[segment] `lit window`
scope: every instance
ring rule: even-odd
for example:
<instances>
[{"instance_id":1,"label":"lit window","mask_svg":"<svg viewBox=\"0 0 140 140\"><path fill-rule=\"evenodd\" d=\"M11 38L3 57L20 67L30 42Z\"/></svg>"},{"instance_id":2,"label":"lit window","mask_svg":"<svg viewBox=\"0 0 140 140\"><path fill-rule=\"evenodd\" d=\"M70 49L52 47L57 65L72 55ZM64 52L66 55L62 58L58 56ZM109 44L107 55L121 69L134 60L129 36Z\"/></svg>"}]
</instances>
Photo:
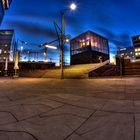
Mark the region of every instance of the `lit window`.
<instances>
[{"instance_id":1,"label":"lit window","mask_svg":"<svg viewBox=\"0 0 140 140\"><path fill-rule=\"evenodd\" d=\"M94 42L94 46L97 47L98 43L96 42Z\"/></svg>"},{"instance_id":2,"label":"lit window","mask_svg":"<svg viewBox=\"0 0 140 140\"><path fill-rule=\"evenodd\" d=\"M2 51L0 48L0 53L1 55Z\"/></svg>"},{"instance_id":3,"label":"lit window","mask_svg":"<svg viewBox=\"0 0 140 140\"><path fill-rule=\"evenodd\" d=\"M135 52L139 51L137 50L139 49L135 49Z\"/></svg>"},{"instance_id":4,"label":"lit window","mask_svg":"<svg viewBox=\"0 0 140 140\"><path fill-rule=\"evenodd\" d=\"M88 47L90 44L90 42L88 40L86 44Z\"/></svg>"},{"instance_id":5,"label":"lit window","mask_svg":"<svg viewBox=\"0 0 140 140\"><path fill-rule=\"evenodd\" d=\"M7 51L4 51L4 53L7 53Z\"/></svg>"},{"instance_id":6,"label":"lit window","mask_svg":"<svg viewBox=\"0 0 140 140\"><path fill-rule=\"evenodd\" d=\"M137 56L138 56L138 53L134 54Z\"/></svg>"},{"instance_id":7,"label":"lit window","mask_svg":"<svg viewBox=\"0 0 140 140\"><path fill-rule=\"evenodd\" d=\"M86 44L84 41L82 45L85 46Z\"/></svg>"},{"instance_id":8,"label":"lit window","mask_svg":"<svg viewBox=\"0 0 140 140\"><path fill-rule=\"evenodd\" d=\"M137 50L140 51L140 48Z\"/></svg>"}]
</instances>

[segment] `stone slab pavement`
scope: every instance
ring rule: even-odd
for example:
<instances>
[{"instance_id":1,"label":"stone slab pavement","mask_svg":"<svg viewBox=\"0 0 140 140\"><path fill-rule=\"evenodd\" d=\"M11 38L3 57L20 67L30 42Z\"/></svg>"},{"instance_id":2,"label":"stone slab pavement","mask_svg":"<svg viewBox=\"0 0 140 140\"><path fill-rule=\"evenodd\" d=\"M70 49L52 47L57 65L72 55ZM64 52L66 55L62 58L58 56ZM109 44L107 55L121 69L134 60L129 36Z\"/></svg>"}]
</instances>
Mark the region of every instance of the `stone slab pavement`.
<instances>
[{"instance_id":1,"label":"stone slab pavement","mask_svg":"<svg viewBox=\"0 0 140 140\"><path fill-rule=\"evenodd\" d=\"M0 140L140 140L140 78L125 78L91 79L66 79L62 80L56 79L48 79L26 78L13 79L5 78L1 78L0 81Z\"/></svg>"}]
</instances>

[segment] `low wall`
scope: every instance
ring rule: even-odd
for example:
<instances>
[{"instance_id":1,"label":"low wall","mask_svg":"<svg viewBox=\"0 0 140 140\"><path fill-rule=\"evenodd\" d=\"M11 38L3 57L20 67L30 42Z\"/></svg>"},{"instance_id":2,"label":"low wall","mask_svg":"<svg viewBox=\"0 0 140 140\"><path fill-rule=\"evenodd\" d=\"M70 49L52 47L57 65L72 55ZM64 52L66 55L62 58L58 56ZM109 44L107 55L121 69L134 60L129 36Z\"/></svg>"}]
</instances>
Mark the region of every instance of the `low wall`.
<instances>
[{"instance_id":1,"label":"low wall","mask_svg":"<svg viewBox=\"0 0 140 140\"><path fill-rule=\"evenodd\" d=\"M41 62L43 63L31 62L20 62L19 65L19 72L23 71L34 70L41 70L50 69L55 67L55 63L45 63ZM8 65L8 75L13 75L14 71L14 63L13 62L9 62ZM0 76L3 76L5 72L5 63L4 62L0 62Z\"/></svg>"}]
</instances>

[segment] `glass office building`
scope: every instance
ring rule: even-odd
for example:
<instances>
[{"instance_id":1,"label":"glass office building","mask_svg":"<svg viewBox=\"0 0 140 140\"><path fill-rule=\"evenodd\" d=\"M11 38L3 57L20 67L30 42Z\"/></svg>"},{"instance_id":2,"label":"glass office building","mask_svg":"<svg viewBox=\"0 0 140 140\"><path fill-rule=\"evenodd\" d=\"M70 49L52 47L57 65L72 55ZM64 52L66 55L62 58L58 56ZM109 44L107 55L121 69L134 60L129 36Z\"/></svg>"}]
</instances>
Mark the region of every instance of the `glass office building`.
<instances>
[{"instance_id":1,"label":"glass office building","mask_svg":"<svg viewBox=\"0 0 140 140\"><path fill-rule=\"evenodd\" d=\"M80 64L93 63L97 63L101 61L101 58L103 62L104 61L109 60L109 50L108 39L105 38L100 35L97 34L91 31L88 31L84 33L71 40L70 44L71 46L71 64Z\"/></svg>"},{"instance_id":2,"label":"glass office building","mask_svg":"<svg viewBox=\"0 0 140 140\"><path fill-rule=\"evenodd\" d=\"M117 56L120 57L121 56L123 58L128 58L132 60L134 60L135 56L134 52L134 48L132 46L130 47L120 48L117 52Z\"/></svg>"},{"instance_id":3,"label":"glass office building","mask_svg":"<svg viewBox=\"0 0 140 140\"><path fill-rule=\"evenodd\" d=\"M8 60L12 62L13 60L14 62L14 58L15 46L16 45L15 42L14 30L0 30L0 62L1 62L5 61L6 58L8 58Z\"/></svg>"},{"instance_id":4,"label":"glass office building","mask_svg":"<svg viewBox=\"0 0 140 140\"><path fill-rule=\"evenodd\" d=\"M134 50L135 57L136 59L140 59L140 35L132 37L132 39Z\"/></svg>"}]
</instances>

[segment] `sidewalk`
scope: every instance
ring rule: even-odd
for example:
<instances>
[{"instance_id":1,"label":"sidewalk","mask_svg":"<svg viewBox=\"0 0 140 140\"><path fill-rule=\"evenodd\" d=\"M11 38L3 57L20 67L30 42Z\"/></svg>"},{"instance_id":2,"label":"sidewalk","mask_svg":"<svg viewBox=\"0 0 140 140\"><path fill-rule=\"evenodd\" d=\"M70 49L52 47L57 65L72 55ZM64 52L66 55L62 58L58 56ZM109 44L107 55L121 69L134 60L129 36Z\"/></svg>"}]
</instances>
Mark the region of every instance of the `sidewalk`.
<instances>
[{"instance_id":1,"label":"sidewalk","mask_svg":"<svg viewBox=\"0 0 140 140\"><path fill-rule=\"evenodd\" d=\"M119 78L101 79L65 80L43 79L35 79L37 78L29 79L24 78L22 79L6 79L2 78L4 79L0 79L0 140L69 140L135 140L140 140L140 88L139 84L140 82L140 78Z\"/></svg>"}]
</instances>

